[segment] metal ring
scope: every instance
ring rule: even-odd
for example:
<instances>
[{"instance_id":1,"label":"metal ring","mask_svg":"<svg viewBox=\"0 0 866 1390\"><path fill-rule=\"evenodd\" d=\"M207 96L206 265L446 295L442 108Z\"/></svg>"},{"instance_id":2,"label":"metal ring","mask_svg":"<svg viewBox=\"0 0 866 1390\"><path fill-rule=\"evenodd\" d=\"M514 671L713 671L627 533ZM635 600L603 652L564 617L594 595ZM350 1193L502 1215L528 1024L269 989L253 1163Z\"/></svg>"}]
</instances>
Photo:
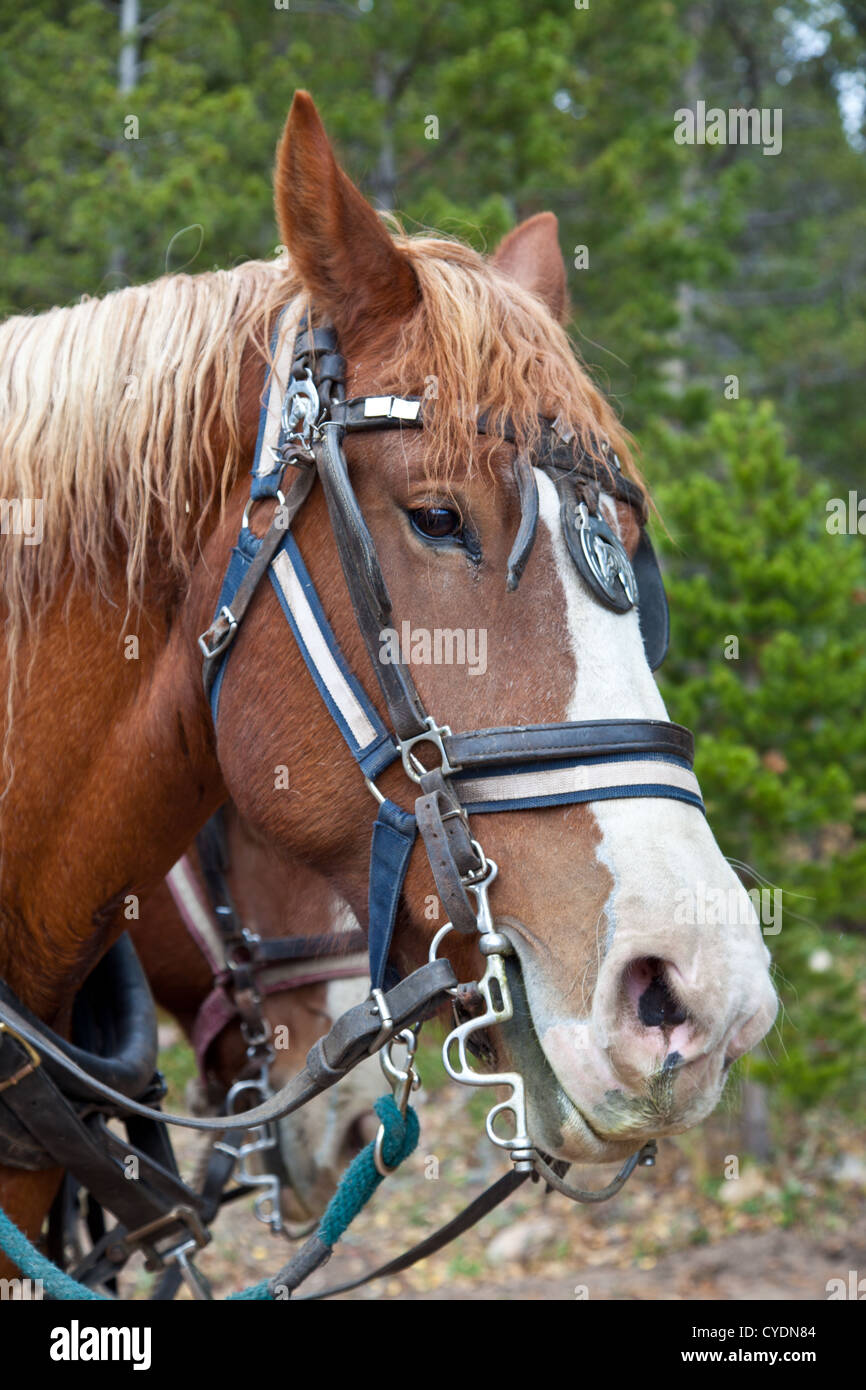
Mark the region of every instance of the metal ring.
<instances>
[{"instance_id":1,"label":"metal ring","mask_svg":"<svg viewBox=\"0 0 866 1390\"><path fill-rule=\"evenodd\" d=\"M449 921L442 927L438 929L431 942L428 952L428 962L432 962L438 959L437 952L440 943L449 932L454 930L453 924ZM454 987L447 987L445 992L453 998L457 997L459 986Z\"/></svg>"},{"instance_id":2,"label":"metal ring","mask_svg":"<svg viewBox=\"0 0 866 1390\"><path fill-rule=\"evenodd\" d=\"M486 883L491 883L497 875L498 869L493 860L488 860L478 841L473 838L471 842L472 847L480 861L479 868L468 872L460 876L462 882L466 887L477 888Z\"/></svg>"},{"instance_id":3,"label":"metal ring","mask_svg":"<svg viewBox=\"0 0 866 1390\"><path fill-rule=\"evenodd\" d=\"M385 1136L385 1131L384 1124L380 1124L374 1144L373 1156L374 1160L374 1164L378 1173L383 1177L389 1176L399 1165L395 1164L394 1167L389 1167L383 1158L382 1148Z\"/></svg>"},{"instance_id":4,"label":"metal ring","mask_svg":"<svg viewBox=\"0 0 866 1390\"><path fill-rule=\"evenodd\" d=\"M242 531L249 530L249 516L252 508L256 502L267 500L267 495L260 498L249 498L244 509L241 526ZM276 496L278 506L282 507L286 505L286 498L281 489L277 489Z\"/></svg>"},{"instance_id":5,"label":"metal ring","mask_svg":"<svg viewBox=\"0 0 866 1390\"><path fill-rule=\"evenodd\" d=\"M366 776L364 780L367 788L376 800L379 805L384 805L387 799L377 786L374 780Z\"/></svg>"}]
</instances>

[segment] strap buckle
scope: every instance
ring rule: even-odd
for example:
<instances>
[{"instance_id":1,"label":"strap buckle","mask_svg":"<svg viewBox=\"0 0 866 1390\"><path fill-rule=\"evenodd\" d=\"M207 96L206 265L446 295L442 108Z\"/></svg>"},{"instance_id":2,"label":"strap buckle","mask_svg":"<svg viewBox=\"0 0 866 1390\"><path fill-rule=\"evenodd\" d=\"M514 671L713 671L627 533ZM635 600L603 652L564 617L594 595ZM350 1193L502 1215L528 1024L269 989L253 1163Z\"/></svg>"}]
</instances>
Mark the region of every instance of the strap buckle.
<instances>
[{"instance_id":1,"label":"strap buckle","mask_svg":"<svg viewBox=\"0 0 866 1390\"><path fill-rule=\"evenodd\" d=\"M308 365L304 370L304 376L291 381L284 397L281 409L281 442L276 454L283 463L289 462L294 450L303 458L309 458L322 411L321 401L311 370Z\"/></svg>"},{"instance_id":2,"label":"strap buckle","mask_svg":"<svg viewBox=\"0 0 866 1390\"><path fill-rule=\"evenodd\" d=\"M126 1234L117 1244L115 1252L127 1256L139 1248L144 1253L146 1268L152 1271L162 1271L168 1264L176 1263L196 1299L208 1299L212 1297L207 1282L191 1263L191 1252L204 1248L212 1238L194 1208L179 1204L162 1216ZM167 1235L171 1227L178 1225L182 1228L181 1232L173 1231L174 1243L163 1249L157 1243L161 1236Z\"/></svg>"},{"instance_id":3,"label":"strap buckle","mask_svg":"<svg viewBox=\"0 0 866 1390\"><path fill-rule=\"evenodd\" d=\"M425 731L408 739L400 740L399 744L404 770L411 780L420 785L422 777L430 771L440 771L443 777L448 777L460 769L461 764L452 764L443 742L443 737L451 737L452 731L448 725L439 726L433 717L428 715L425 720ZM438 750L440 757L440 765L438 769L427 769L413 753L412 749L421 742L431 742Z\"/></svg>"},{"instance_id":4,"label":"strap buckle","mask_svg":"<svg viewBox=\"0 0 866 1390\"><path fill-rule=\"evenodd\" d=\"M0 1092L12 1087L36 1070L41 1061L40 1055L33 1045L6 1021L0 1019L0 1033L6 1033L20 1045L27 1054L29 1060L11 1076L0 1082Z\"/></svg>"},{"instance_id":5,"label":"strap buckle","mask_svg":"<svg viewBox=\"0 0 866 1390\"><path fill-rule=\"evenodd\" d=\"M223 605L217 617L208 629L198 637L198 644L205 658L209 659L221 654L230 644L234 637L238 626L238 622L228 605ZM228 625L222 630L218 631L221 621Z\"/></svg>"}]
</instances>

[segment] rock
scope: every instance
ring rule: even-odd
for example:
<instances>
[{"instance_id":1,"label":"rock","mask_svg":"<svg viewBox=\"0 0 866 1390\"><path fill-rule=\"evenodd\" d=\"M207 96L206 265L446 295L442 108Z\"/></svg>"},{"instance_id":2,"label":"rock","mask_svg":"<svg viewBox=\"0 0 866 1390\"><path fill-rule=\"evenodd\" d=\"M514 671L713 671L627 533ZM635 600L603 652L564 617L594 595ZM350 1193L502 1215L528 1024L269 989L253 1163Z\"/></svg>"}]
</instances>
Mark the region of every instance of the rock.
<instances>
[{"instance_id":1,"label":"rock","mask_svg":"<svg viewBox=\"0 0 866 1390\"><path fill-rule=\"evenodd\" d=\"M718 1193L719 1201L729 1205L737 1205L760 1197L770 1200L779 1197L779 1190L771 1184L759 1168L751 1167L741 1173L740 1178L724 1180Z\"/></svg>"},{"instance_id":2,"label":"rock","mask_svg":"<svg viewBox=\"0 0 866 1390\"><path fill-rule=\"evenodd\" d=\"M831 1168L831 1174L834 1180L840 1184L857 1187L866 1187L866 1162L858 1156L849 1153L841 1156L835 1160Z\"/></svg>"},{"instance_id":3,"label":"rock","mask_svg":"<svg viewBox=\"0 0 866 1390\"><path fill-rule=\"evenodd\" d=\"M513 1262L526 1262L538 1255L562 1233L562 1227L550 1217L540 1216L520 1220L501 1230L489 1243L486 1250L486 1258L491 1265L498 1266Z\"/></svg>"},{"instance_id":4,"label":"rock","mask_svg":"<svg viewBox=\"0 0 866 1390\"><path fill-rule=\"evenodd\" d=\"M809 968L816 973L823 973L829 970L833 964L833 958L830 952L824 948L819 948L810 953L808 960Z\"/></svg>"}]
</instances>

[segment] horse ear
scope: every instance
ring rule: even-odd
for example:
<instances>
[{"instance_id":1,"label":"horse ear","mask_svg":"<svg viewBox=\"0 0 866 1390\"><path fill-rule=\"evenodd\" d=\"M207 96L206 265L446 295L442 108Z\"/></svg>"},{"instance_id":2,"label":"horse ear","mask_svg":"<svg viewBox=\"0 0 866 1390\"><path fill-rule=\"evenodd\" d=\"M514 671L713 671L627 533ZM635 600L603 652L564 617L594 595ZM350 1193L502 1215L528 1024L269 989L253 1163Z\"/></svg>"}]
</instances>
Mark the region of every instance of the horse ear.
<instances>
[{"instance_id":1,"label":"horse ear","mask_svg":"<svg viewBox=\"0 0 866 1390\"><path fill-rule=\"evenodd\" d=\"M565 266L558 240L558 224L554 213L542 212L524 221L507 234L492 257L493 264L516 280L521 286L542 298L556 320L564 323L568 312Z\"/></svg>"},{"instance_id":2,"label":"horse ear","mask_svg":"<svg viewBox=\"0 0 866 1390\"><path fill-rule=\"evenodd\" d=\"M364 319L380 327L383 321L405 318L419 300L419 286L408 259L400 252L372 207L338 166L316 108L308 92L298 90L295 95L278 149L275 172L275 204L280 235L316 308L325 311L343 339L355 337Z\"/></svg>"}]
</instances>

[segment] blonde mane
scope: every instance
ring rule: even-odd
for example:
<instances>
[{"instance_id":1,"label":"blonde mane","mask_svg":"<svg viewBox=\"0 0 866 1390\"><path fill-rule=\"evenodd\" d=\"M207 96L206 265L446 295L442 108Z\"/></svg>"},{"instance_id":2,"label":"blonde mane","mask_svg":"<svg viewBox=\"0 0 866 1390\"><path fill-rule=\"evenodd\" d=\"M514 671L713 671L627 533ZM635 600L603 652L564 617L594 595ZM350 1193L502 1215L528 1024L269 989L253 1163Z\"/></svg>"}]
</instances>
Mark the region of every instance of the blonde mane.
<instances>
[{"instance_id":1,"label":"blonde mane","mask_svg":"<svg viewBox=\"0 0 866 1390\"><path fill-rule=\"evenodd\" d=\"M107 593L119 570L125 574L129 609L139 607L157 555L160 574L170 580L188 572L203 528L235 479L240 459L240 385L243 354L251 344L266 356L271 319L279 306L302 295L297 275L283 260L193 276L174 275L34 317L14 317L0 327L0 498L41 499L45 533L40 544L26 545L20 535L2 537L7 652L13 673L20 641L71 575L95 593ZM471 460L476 442L476 410L490 411L494 426L508 415L516 427L519 445L532 448L539 412L566 420L589 453L607 438L632 473L626 440L611 410L580 365L565 333L540 301L464 244L446 239L395 235L396 243L411 261L421 288L420 304L403 326L396 351L382 373L396 391L436 395L425 460L430 476L447 484L457 461Z\"/></svg>"},{"instance_id":2,"label":"blonde mane","mask_svg":"<svg viewBox=\"0 0 866 1390\"><path fill-rule=\"evenodd\" d=\"M275 264L253 262L233 270L196 276L174 275L34 317L14 317L0 327L0 496L41 499L44 522L42 543L31 546L4 540L4 584L14 623L18 612L30 619L35 590L44 609L69 569L103 592L119 556L125 569L130 603L140 597L147 574L148 546L156 525L167 543L160 562L179 573L188 568L190 543L239 459L238 398L242 355L275 293L287 287ZM214 449L217 434L224 447L218 457Z\"/></svg>"},{"instance_id":3,"label":"blonde mane","mask_svg":"<svg viewBox=\"0 0 866 1390\"><path fill-rule=\"evenodd\" d=\"M436 399L430 429L426 432L426 466L432 479L446 483L459 459L464 465L477 447L476 413L489 412L493 435L501 437L506 416L515 427L518 447L531 450L539 435L539 414L568 423L585 452L607 465L599 445L608 440L627 474L637 479L627 437L606 401L593 385L565 331L540 300L463 243L440 238L396 236L395 240L412 264L421 288L421 303L405 325L392 361L383 369L386 379L393 375L398 389L406 394L432 389Z\"/></svg>"}]
</instances>

